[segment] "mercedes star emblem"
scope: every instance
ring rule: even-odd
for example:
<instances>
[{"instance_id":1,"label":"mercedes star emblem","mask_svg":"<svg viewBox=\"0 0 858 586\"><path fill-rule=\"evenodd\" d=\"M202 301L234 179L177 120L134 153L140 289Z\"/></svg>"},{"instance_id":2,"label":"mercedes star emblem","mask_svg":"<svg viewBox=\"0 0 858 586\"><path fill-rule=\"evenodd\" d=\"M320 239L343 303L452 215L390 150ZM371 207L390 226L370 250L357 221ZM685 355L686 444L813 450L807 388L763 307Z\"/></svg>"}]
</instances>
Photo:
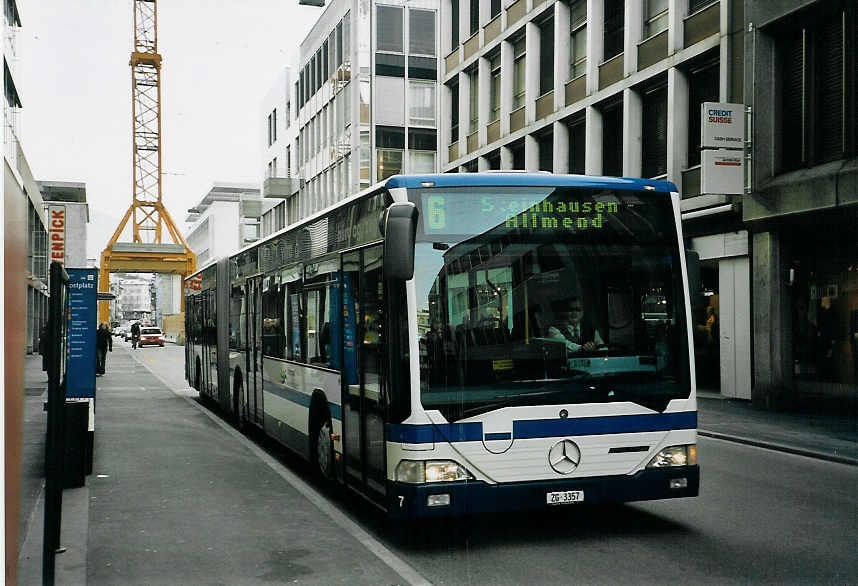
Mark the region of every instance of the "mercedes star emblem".
<instances>
[{"instance_id":1,"label":"mercedes star emblem","mask_svg":"<svg viewBox=\"0 0 858 586\"><path fill-rule=\"evenodd\" d=\"M548 456L549 463L553 470L561 474L569 474L577 468L581 458L581 453L579 448L575 443L568 439L564 439L555 444L550 450Z\"/></svg>"}]
</instances>

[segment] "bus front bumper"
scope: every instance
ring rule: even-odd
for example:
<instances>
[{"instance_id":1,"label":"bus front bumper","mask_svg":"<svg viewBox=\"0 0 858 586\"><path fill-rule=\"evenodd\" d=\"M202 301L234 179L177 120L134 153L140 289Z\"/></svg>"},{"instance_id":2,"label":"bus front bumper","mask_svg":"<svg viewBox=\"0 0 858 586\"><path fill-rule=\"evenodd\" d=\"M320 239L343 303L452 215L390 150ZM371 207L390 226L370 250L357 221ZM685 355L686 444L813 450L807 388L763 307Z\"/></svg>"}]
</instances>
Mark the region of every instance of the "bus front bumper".
<instances>
[{"instance_id":1,"label":"bus front bumper","mask_svg":"<svg viewBox=\"0 0 858 586\"><path fill-rule=\"evenodd\" d=\"M647 469L628 475L513 483L491 484L480 481L467 481L417 485L388 481L388 511L393 518L413 519L461 515L479 513L564 507L604 502L627 502L697 496L699 491L699 465L667 468ZM547 505L548 493L583 491L582 500L568 504Z\"/></svg>"}]
</instances>

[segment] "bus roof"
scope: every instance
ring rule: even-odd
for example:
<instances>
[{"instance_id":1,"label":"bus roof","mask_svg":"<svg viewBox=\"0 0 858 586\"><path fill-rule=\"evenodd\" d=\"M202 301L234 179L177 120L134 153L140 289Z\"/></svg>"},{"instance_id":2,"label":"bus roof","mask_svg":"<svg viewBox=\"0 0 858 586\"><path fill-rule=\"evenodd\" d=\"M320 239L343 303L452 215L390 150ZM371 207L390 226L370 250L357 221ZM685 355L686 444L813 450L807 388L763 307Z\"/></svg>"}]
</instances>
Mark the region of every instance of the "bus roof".
<instances>
[{"instance_id":1,"label":"bus roof","mask_svg":"<svg viewBox=\"0 0 858 586\"><path fill-rule=\"evenodd\" d=\"M492 186L516 187L522 186L567 187L584 187L608 189L637 190L649 189L661 192L674 192L678 191L675 185L669 181L635 178L556 174L544 173L508 172L484 172L482 173L454 173L415 175L396 175L389 178L384 185L389 188L455 187ZM423 185L430 182L434 185Z\"/></svg>"}]
</instances>

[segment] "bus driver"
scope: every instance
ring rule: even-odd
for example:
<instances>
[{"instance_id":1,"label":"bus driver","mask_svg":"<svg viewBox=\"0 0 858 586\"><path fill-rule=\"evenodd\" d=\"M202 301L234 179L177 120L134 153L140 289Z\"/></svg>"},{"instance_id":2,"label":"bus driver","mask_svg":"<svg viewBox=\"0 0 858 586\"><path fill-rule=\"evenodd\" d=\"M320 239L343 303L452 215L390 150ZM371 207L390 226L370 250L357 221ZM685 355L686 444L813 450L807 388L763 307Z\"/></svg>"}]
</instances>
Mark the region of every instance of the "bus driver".
<instances>
[{"instance_id":1,"label":"bus driver","mask_svg":"<svg viewBox=\"0 0 858 586\"><path fill-rule=\"evenodd\" d=\"M597 350L605 345L598 331L587 321L583 320L583 306L581 300L577 297L573 297L554 304L552 308L555 318L555 324L548 328L547 337L564 341L568 350L574 353Z\"/></svg>"}]
</instances>

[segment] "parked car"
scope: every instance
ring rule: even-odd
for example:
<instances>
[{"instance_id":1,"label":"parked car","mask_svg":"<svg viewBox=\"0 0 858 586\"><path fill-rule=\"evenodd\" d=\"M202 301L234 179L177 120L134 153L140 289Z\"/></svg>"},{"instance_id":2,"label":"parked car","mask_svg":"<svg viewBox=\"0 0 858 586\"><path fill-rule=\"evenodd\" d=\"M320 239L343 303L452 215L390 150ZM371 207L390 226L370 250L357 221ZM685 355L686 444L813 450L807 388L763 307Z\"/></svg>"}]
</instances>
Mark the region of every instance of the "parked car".
<instances>
[{"instance_id":1,"label":"parked car","mask_svg":"<svg viewBox=\"0 0 858 586\"><path fill-rule=\"evenodd\" d=\"M112 332L113 336L124 338L126 328L121 326L117 326L119 327L114 328Z\"/></svg>"},{"instance_id":2,"label":"parked car","mask_svg":"<svg viewBox=\"0 0 858 586\"><path fill-rule=\"evenodd\" d=\"M164 337L160 328L154 327L142 327L140 333L139 346L150 345L158 345L162 347L164 346Z\"/></svg>"}]
</instances>

